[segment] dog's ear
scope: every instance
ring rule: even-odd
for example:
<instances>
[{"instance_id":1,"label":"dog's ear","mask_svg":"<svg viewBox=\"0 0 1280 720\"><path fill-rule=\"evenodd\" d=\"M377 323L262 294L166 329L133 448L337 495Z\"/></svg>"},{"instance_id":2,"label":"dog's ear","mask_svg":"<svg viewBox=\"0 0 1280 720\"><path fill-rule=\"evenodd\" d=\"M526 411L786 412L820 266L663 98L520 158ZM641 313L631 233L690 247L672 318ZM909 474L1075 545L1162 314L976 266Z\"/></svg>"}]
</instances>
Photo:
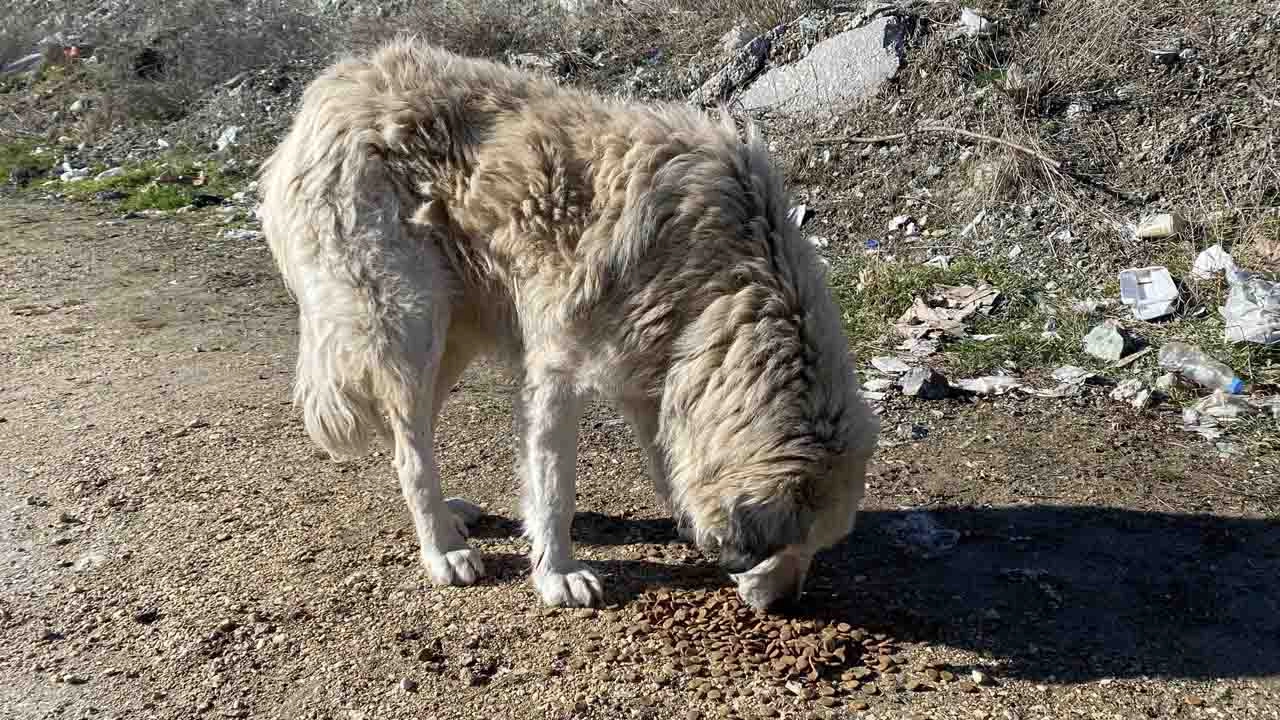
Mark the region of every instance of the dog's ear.
<instances>
[{"instance_id":1,"label":"dog's ear","mask_svg":"<svg viewBox=\"0 0 1280 720\"><path fill-rule=\"evenodd\" d=\"M730 511L725 536L721 541L719 564L730 572L739 573L749 570L789 545L804 543L814 514L813 509L805 502L800 481L786 483L777 494L762 502L740 501Z\"/></svg>"}]
</instances>

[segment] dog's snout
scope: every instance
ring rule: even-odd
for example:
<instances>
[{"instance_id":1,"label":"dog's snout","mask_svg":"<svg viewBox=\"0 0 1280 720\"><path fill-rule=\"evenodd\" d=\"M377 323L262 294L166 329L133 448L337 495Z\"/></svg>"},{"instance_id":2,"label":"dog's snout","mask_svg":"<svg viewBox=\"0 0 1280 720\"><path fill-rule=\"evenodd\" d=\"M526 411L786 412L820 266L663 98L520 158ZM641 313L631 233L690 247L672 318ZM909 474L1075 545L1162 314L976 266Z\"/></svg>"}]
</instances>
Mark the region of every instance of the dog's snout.
<instances>
[{"instance_id":1,"label":"dog's snout","mask_svg":"<svg viewBox=\"0 0 1280 720\"><path fill-rule=\"evenodd\" d=\"M769 558L770 554L766 552L732 547L721 546L718 562L719 566L728 573L738 574L747 572Z\"/></svg>"}]
</instances>

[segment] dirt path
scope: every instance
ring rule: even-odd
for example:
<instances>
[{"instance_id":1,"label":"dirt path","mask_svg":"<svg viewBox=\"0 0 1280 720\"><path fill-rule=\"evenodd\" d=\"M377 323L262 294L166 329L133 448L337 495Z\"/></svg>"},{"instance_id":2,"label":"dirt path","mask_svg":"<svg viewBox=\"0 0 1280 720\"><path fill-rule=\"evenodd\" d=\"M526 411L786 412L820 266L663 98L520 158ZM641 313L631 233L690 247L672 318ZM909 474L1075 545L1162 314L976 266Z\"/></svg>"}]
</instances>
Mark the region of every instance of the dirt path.
<instances>
[{"instance_id":1,"label":"dirt path","mask_svg":"<svg viewBox=\"0 0 1280 720\"><path fill-rule=\"evenodd\" d=\"M446 407L440 444L447 491L480 501L492 512L478 532L491 578L473 589L432 589L418 569L411 525L385 456L337 466L316 454L287 400L295 338L293 310L262 244L222 239L198 218L116 221L85 206L0 204L0 672L0 718L621 718L750 717L1005 718L1280 717L1280 477L1257 460L1221 461L1199 439L1174 432L1167 415L1139 417L1103 402L889 403L885 439L918 424L927 435L886 447L877 458L866 513L849 543L825 555L806 600L807 612L897 639L902 668L824 708L746 672L704 682L659 654L635 663L608 651L645 644L627 633L638 593L662 585L720 586L725 580L675 539L644 478L641 459L621 421L597 407L584 420L576 537L580 554L599 568L617 613L544 612L531 589L514 520L507 391L500 376L482 367L470 372ZM954 549L923 559L893 541L905 525L925 517L960 534ZM911 691L903 684L926 662L959 677ZM976 689L959 682L976 668L992 680Z\"/></svg>"}]
</instances>

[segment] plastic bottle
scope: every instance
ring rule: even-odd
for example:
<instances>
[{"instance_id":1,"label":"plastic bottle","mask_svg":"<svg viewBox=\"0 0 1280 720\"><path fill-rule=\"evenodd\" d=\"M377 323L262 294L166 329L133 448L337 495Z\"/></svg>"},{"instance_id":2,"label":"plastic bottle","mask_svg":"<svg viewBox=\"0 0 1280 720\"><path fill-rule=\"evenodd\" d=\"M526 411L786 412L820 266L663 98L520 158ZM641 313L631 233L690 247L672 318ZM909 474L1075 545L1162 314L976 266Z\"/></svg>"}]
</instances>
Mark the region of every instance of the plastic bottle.
<instances>
[{"instance_id":1,"label":"plastic bottle","mask_svg":"<svg viewBox=\"0 0 1280 720\"><path fill-rule=\"evenodd\" d=\"M1244 384L1231 368L1208 355L1197 347L1181 342L1170 342L1161 347L1158 357L1159 364L1167 370L1173 371L1198 384L1211 389L1219 389L1232 394L1239 394L1243 392Z\"/></svg>"}]
</instances>

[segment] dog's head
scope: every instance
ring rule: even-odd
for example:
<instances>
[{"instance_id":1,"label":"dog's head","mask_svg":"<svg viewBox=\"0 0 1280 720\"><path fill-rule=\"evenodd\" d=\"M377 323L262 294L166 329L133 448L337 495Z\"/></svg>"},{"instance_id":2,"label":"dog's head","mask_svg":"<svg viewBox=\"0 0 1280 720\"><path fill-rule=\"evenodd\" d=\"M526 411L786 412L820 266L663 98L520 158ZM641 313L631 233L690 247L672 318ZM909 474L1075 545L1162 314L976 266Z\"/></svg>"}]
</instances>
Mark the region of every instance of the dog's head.
<instances>
[{"instance_id":1,"label":"dog's head","mask_svg":"<svg viewBox=\"0 0 1280 720\"><path fill-rule=\"evenodd\" d=\"M789 200L765 143L751 127L742 141L729 120L719 134L665 165L632 225L639 237L650 234L682 251L664 256L671 267L645 277L663 277L663 293L645 293L674 308L664 314L647 307L645 317L681 318L663 381L659 443L665 454L673 508L688 535L703 549L714 550L750 605L764 607L801 590L815 553L838 542L850 532L864 491L864 476L880 425L861 396L842 321L819 256L788 216Z\"/></svg>"},{"instance_id":2,"label":"dog's head","mask_svg":"<svg viewBox=\"0 0 1280 720\"><path fill-rule=\"evenodd\" d=\"M678 508L688 536L705 550L716 554L720 565L737 584L740 595L751 606L763 609L783 600L799 597L815 554L840 542L851 532L865 489L865 471L879 422L868 412L847 429L846 444L838 449L805 448L729 468L711 481L684 487ZM802 461L796 455L808 455Z\"/></svg>"}]
</instances>

